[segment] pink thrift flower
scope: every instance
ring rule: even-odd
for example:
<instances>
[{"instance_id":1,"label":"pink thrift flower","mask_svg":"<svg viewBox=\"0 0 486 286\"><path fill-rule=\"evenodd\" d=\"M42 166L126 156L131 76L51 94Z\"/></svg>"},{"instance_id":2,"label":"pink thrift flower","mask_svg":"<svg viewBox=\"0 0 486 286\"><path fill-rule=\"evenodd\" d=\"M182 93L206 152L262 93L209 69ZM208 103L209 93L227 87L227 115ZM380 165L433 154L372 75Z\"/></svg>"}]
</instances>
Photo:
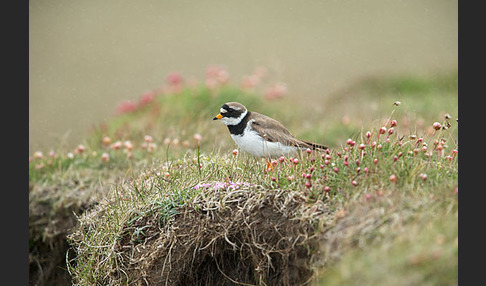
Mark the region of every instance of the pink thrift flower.
<instances>
[{"instance_id":1,"label":"pink thrift flower","mask_svg":"<svg viewBox=\"0 0 486 286\"><path fill-rule=\"evenodd\" d=\"M140 97L138 102L139 106L143 106L148 104L153 101L153 100L155 96L155 92L151 90L144 92Z\"/></svg>"},{"instance_id":2,"label":"pink thrift flower","mask_svg":"<svg viewBox=\"0 0 486 286\"><path fill-rule=\"evenodd\" d=\"M252 89L260 83L260 77L259 77L256 75L249 75L251 76L247 76L242 79L241 86L244 89Z\"/></svg>"},{"instance_id":3,"label":"pink thrift flower","mask_svg":"<svg viewBox=\"0 0 486 286\"><path fill-rule=\"evenodd\" d=\"M433 127L436 131L440 129L442 127L440 123L438 122L434 122L432 126L433 126Z\"/></svg>"},{"instance_id":4,"label":"pink thrift flower","mask_svg":"<svg viewBox=\"0 0 486 286\"><path fill-rule=\"evenodd\" d=\"M124 100L126 101L121 102L116 109L116 113L119 115L126 113L132 112L136 110L137 106L136 105L133 101L129 100Z\"/></svg>"},{"instance_id":5,"label":"pink thrift flower","mask_svg":"<svg viewBox=\"0 0 486 286\"><path fill-rule=\"evenodd\" d=\"M200 142L202 139L202 135L198 133L197 133L193 135L193 139L197 142Z\"/></svg>"},{"instance_id":6,"label":"pink thrift flower","mask_svg":"<svg viewBox=\"0 0 486 286\"><path fill-rule=\"evenodd\" d=\"M172 72L167 76L166 81L170 86L175 86L182 85L183 81L183 79L182 75L178 72Z\"/></svg>"},{"instance_id":7,"label":"pink thrift flower","mask_svg":"<svg viewBox=\"0 0 486 286\"><path fill-rule=\"evenodd\" d=\"M110 159L110 157L108 153L103 153L101 156L101 160L104 162L108 162Z\"/></svg>"},{"instance_id":8,"label":"pink thrift flower","mask_svg":"<svg viewBox=\"0 0 486 286\"><path fill-rule=\"evenodd\" d=\"M271 100L281 98L287 93L287 88L285 84L283 83L276 83L267 89L265 93L265 97L266 99Z\"/></svg>"},{"instance_id":9,"label":"pink thrift flower","mask_svg":"<svg viewBox=\"0 0 486 286\"><path fill-rule=\"evenodd\" d=\"M427 180L427 174L423 173L422 173L419 175L422 180L425 181Z\"/></svg>"},{"instance_id":10,"label":"pink thrift flower","mask_svg":"<svg viewBox=\"0 0 486 286\"><path fill-rule=\"evenodd\" d=\"M145 135L144 137L144 141L148 143L153 142L153 140L152 136L148 135Z\"/></svg>"},{"instance_id":11,"label":"pink thrift flower","mask_svg":"<svg viewBox=\"0 0 486 286\"><path fill-rule=\"evenodd\" d=\"M36 151L34 154L34 158L37 159L42 159L43 157L43 153L40 151Z\"/></svg>"},{"instance_id":12,"label":"pink thrift flower","mask_svg":"<svg viewBox=\"0 0 486 286\"><path fill-rule=\"evenodd\" d=\"M103 136L102 142L105 147L108 147L111 143L111 138L107 136L105 136L104 138Z\"/></svg>"}]
</instances>

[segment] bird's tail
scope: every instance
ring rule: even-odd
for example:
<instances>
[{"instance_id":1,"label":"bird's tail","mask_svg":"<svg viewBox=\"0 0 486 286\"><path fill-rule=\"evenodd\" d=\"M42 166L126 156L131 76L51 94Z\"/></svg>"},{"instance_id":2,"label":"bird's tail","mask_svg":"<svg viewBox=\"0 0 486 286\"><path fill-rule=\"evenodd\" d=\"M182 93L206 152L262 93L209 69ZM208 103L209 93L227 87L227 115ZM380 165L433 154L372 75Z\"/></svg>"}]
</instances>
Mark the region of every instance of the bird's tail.
<instances>
[{"instance_id":1,"label":"bird's tail","mask_svg":"<svg viewBox=\"0 0 486 286\"><path fill-rule=\"evenodd\" d=\"M309 148L313 150L323 150L321 151L328 149L328 146L323 145L315 143L302 140L299 140L303 143L301 147L305 148Z\"/></svg>"}]
</instances>

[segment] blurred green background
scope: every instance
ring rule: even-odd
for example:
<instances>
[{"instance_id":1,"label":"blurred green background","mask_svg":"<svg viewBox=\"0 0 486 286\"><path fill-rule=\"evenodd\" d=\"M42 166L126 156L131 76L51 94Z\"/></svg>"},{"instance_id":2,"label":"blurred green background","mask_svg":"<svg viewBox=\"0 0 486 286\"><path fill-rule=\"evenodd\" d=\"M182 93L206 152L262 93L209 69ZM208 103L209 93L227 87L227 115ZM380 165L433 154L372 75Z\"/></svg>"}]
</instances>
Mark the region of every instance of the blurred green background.
<instances>
[{"instance_id":1,"label":"blurred green background","mask_svg":"<svg viewBox=\"0 0 486 286\"><path fill-rule=\"evenodd\" d=\"M383 0L359 1L300 1L282 0L252 1L221 1L216 0L196 1L94 1L64 1L46 0L42 1L29 1L29 151L57 146L61 140L69 144L77 144L89 127L111 117L119 101L139 98L143 92L161 86L170 72L179 71L186 79L193 77L202 81L207 65L216 64L226 67L230 74L230 82L237 84L257 67L262 66L267 69L269 81L284 82L287 88L286 100L307 111L313 118L326 111L329 116L342 116L329 111L324 105L331 100L336 104L351 104L359 92L348 89L364 78L390 76L428 77L457 70L458 64L458 1L434 0L387 1ZM383 101L378 100L371 106L376 110L383 110Z\"/></svg>"}]
</instances>

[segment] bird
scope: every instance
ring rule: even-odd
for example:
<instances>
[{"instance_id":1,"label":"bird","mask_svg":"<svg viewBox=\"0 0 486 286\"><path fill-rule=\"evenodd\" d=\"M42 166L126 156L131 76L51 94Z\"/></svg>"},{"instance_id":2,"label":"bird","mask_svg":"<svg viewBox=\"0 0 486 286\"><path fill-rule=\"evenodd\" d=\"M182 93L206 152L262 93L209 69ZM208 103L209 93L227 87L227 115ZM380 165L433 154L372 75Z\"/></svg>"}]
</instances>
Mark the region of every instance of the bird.
<instances>
[{"instance_id":1,"label":"bird","mask_svg":"<svg viewBox=\"0 0 486 286\"><path fill-rule=\"evenodd\" d=\"M239 148L243 151L255 157L263 157L267 158L267 170L269 160L274 157L296 155L301 151L308 149L322 151L328 149L328 146L323 145L295 138L287 128L275 119L259 113L250 111L242 104L237 102L227 102L222 105L220 109L220 113L213 118L213 120L220 120L228 127L231 137Z\"/></svg>"}]
</instances>

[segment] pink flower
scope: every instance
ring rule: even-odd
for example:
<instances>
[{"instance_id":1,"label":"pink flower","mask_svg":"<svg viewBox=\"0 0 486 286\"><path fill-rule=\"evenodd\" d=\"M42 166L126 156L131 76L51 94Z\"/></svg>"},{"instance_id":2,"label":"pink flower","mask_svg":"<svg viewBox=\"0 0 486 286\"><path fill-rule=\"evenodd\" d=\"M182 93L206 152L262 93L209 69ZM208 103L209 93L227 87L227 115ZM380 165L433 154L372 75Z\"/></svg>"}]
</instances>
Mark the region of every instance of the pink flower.
<instances>
[{"instance_id":1,"label":"pink flower","mask_svg":"<svg viewBox=\"0 0 486 286\"><path fill-rule=\"evenodd\" d=\"M209 88L213 88L217 86L219 84L224 84L228 82L229 78L229 74L227 70L224 67L216 65L211 65L207 67L206 72L206 84Z\"/></svg>"},{"instance_id":2,"label":"pink flower","mask_svg":"<svg viewBox=\"0 0 486 286\"><path fill-rule=\"evenodd\" d=\"M182 75L178 72L172 72L167 76L166 81L170 86L177 86L182 85L183 81L183 79Z\"/></svg>"},{"instance_id":3,"label":"pink flower","mask_svg":"<svg viewBox=\"0 0 486 286\"><path fill-rule=\"evenodd\" d=\"M127 149L125 150L131 151L133 148L133 144L128 140L127 140L123 142L123 146Z\"/></svg>"},{"instance_id":4,"label":"pink flower","mask_svg":"<svg viewBox=\"0 0 486 286\"><path fill-rule=\"evenodd\" d=\"M249 75L251 76L247 76L242 79L241 86L244 89L251 89L258 85L260 82L260 77L259 77L256 75Z\"/></svg>"},{"instance_id":5,"label":"pink flower","mask_svg":"<svg viewBox=\"0 0 486 286\"><path fill-rule=\"evenodd\" d=\"M422 180L425 181L427 180L427 174L423 173L422 173L419 175Z\"/></svg>"},{"instance_id":6,"label":"pink flower","mask_svg":"<svg viewBox=\"0 0 486 286\"><path fill-rule=\"evenodd\" d=\"M150 142L152 143L148 143L147 147L147 151L150 152L154 151L157 147L156 143Z\"/></svg>"},{"instance_id":7,"label":"pink flower","mask_svg":"<svg viewBox=\"0 0 486 286\"><path fill-rule=\"evenodd\" d=\"M81 145L78 145L74 152L76 153L74 154L80 154L84 152L85 150L85 149L84 145L80 144Z\"/></svg>"},{"instance_id":8,"label":"pink flower","mask_svg":"<svg viewBox=\"0 0 486 286\"><path fill-rule=\"evenodd\" d=\"M433 126L433 127L436 131L440 129L442 127L440 123L438 122L434 122L432 126Z\"/></svg>"},{"instance_id":9,"label":"pink flower","mask_svg":"<svg viewBox=\"0 0 486 286\"><path fill-rule=\"evenodd\" d=\"M453 149L452 152L452 156L455 157L457 155L458 151L457 149Z\"/></svg>"},{"instance_id":10,"label":"pink flower","mask_svg":"<svg viewBox=\"0 0 486 286\"><path fill-rule=\"evenodd\" d=\"M283 163L285 161L285 157L282 156L277 160L281 163Z\"/></svg>"},{"instance_id":11,"label":"pink flower","mask_svg":"<svg viewBox=\"0 0 486 286\"><path fill-rule=\"evenodd\" d=\"M121 148L122 146L122 142L120 141L116 141L115 143L111 144L111 146L110 147L115 150L117 150Z\"/></svg>"},{"instance_id":12,"label":"pink flower","mask_svg":"<svg viewBox=\"0 0 486 286\"><path fill-rule=\"evenodd\" d=\"M105 147L109 146L111 143L111 138L107 136L105 136L104 138L103 136L102 142Z\"/></svg>"},{"instance_id":13,"label":"pink flower","mask_svg":"<svg viewBox=\"0 0 486 286\"><path fill-rule=\"evenodd\" d=\"M151 90L150 90L141 94L141 95L138 102L139 106L143 106L148 104L153 101L153 100L155 96L155 92Z\"/></svg>"},{"instance_id":14,"label":"pink flower","mask_svg":"<svg viewBox=\"0 0 486 286\"><path fill-rule=\"evenodd\" d=\"M197 133L193 135L193 139L197 142L200 142L202 139L202 135L198 133Z\"/></svg>"},{"instance_id":15,"label":"pink flower","mask_svg":"<svg viewBox=\"0 0 486 286\"><path fill-rule=\"evenodd\" d=\"M390 181L394 183L398 182L397 181L397 176L394 174L392 174L389 178Z\"/></svg>"},{"instance_id":16,"label":"pink flower","mask_svg":"<svg viewBox=\"0 0 486 286\"><path fill-rule=\"evenodd\" d=\"M133 101L129 100L124 100L126 101L121 102L116 109L116 112L118 115L126 113L135 111L137 107L135 103Z\"/></svg>"},{"instance_id":17,"label":"pink flower","mask_svg":"<svg viewBox=\"0 0 486 286\"><path fill-rule=\"evenodd\" d=\"M37 159L42 159L43 157L43 153L40 151L36 151L34 154L34 158Z\"/></svg>"},{"instance_id":18,"label":"pink flower","mask_svg":"<svg viewBox=\"0 0 486 286\"><path fill-rule=\"evenodd\" d=\"M277 99L283 97L287 92L287 88L285 84L283 83L276 83L267 89L265 93L265 98L269 100Z\"/></svg>"},{"instance_id":19,"label":"pink flower","mask_svg":"<svg viewBox=\"0 0 486 286\"><path fill-rule=\"evenodd\" d=\"M101 157L101 160L104 162L108 162L110 159L110 157L108 153L103 153Z\"/></svg>"},{"instance_id":20,"label":"pink flower","mask_svg":"<svg viewBox=\"0 0 486 286\"><path fill-rule=\"evenodd\" d=\"M153 142L153 140L152 136L148 135L145 135L144 137L144 141L148 143Z\"/></svg>"},{"instance_id":21,"label":"pink flower","mask_svg":"<svg viewBox=\"0 0 486 286\"><path fill-rule=\"evenodd\" d=\"M390 127L394 127L397 126L397 121L395 120L391 120L390 123Z\"/></svg>"}]
</instances>

